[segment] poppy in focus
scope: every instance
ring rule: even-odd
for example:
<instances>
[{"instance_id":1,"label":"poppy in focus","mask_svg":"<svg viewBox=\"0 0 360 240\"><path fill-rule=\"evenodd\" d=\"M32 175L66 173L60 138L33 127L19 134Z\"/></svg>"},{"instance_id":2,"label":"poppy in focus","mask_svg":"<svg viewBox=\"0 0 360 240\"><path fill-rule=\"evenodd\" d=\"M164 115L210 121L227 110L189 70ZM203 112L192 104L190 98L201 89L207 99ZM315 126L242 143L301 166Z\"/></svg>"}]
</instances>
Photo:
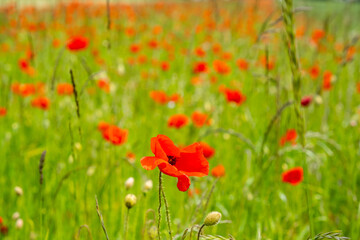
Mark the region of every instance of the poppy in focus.
<instances>
[{"instance_id":1,"label":"poppy in focus","mask_svg":"<svg viewBox=\"0 0 360 240\"><path fill-rule=\"evenodd\" d=\"M190 185L190 181L189 177L192 176L200 177L207 176L209 171L209 165L203 154L203 149L199 143L195 143L180 150L172 141L171 139L164 135L159 135L156 137L151 138L151 150L155 156L147 157L143 157L141 160L142 167L147 170L152 170L158 167L161 172L167 175L178 178L177 188L181 191L187 191Z\"/></svg>"}]
</instances>

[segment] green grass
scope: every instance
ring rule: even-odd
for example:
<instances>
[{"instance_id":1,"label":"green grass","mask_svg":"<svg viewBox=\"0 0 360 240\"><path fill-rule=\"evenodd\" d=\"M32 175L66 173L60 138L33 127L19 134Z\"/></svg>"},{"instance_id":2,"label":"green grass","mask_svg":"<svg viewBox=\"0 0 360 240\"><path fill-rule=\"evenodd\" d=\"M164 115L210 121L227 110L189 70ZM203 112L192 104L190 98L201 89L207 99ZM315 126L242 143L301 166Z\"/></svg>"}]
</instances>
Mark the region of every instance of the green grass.
<instances>
[{"instance_id":1,"label":"green grass","mask_svg":"<svg viewBox=\"0 0 360 240\"><path fill-rule=\"evenodd\" d=\"M52 41L55 37L64 42L68 39L64 31L48 27L46 31L29 32L17 28L15 36L11 34L8 21L17 15L0 14L0 27L6 29L0 36L0 42L10 45L10 52L0 52L0 105L8 108L8 114L0 119L0 215L10 230L7 236L0 235L0 239L28 239L35 235L37 239L73 239L81 225L87 224L94 239L105 239L95 207L96 194L110 239L122 239L126 210L124 198L130 192L137 196L137 204L130 211L127 239L142 239L147 209L158 210L158 169L146 172L140 165L141 156L151 156L150 139L158 134L166 134L177 144L187 145L200 140L205 141L216 150L215 156L209 160L210 169L219 164L225 165L226 176L217 183L206 210L201 212L196 223L201 224L208 211L222 212L222 220L232 221L204 229L206 234L227 236L231 234L237 239L308 239L309 225L304 188L309 190L312 205L310 206L315 233L339 230L352 239L360 239L359 168L359 116L358 109L360 98L355 86L360 79L359 44L353 61L341 68L334 58L340 53L335 50L335 43L347 44L352 37L358 34L359 6L336 3L332 4L317 2L310 12L296 14L295 25L307 24L305 37L297 40L301 66L306 70L317 62L322 71L329 70L338 75L331 91L321 93L322 102L304 109L306 125L306 150L305 155L298 146L279 147L279 139L289 128L296 128L296 118L292 106L285 109L271 131L264 148L263 165L259 164L260 146L268 125L280 106L292 99L291 74L286 48L283 42L281 32L269 35L270 42L254 44L249 36L241 35L233 29L195 33L195 26L203 21L197 7L178 7L170 17L150 6L135 13L139 15L134 25L137 29L146 23L149 29L130 39L123 31L114 29L107 33L105 11L98 17L79 17L74 19L74 25L91 26L97 31L90 39L89 49L75 54L65 50L58 67L56 82L70 82L69 70L72 68L78 91L87 82L88 76L80 60L84 58L92 73L106 70L113 88L108 95L98 89L92 96L86 92L79 97L81 118L77 118L74 96L63 97L50 90L50 81L60 48L52 48ZM201 60L192 54L187 56L181 54L183 48L192 50L204 42L208 34L214 41L222 44L223 50L234 54L230 62L231 74L223 76L210 72L218 78L216 85L207 81L201 86L190 85L192 62ZM192 198L176 189L176 178L163 175L164 186L171 213L173 234L180 234L191 225L191 216L202 195L209 191L214 181L214 177L192 178L191 188L197 187L202 192ZM12 93L10 87L13 82L44 82L51 105L48 111L32 108L30 102L32 97L22 98ZM189 116L196 110L208 112L213 120L212 125L197 129L191 124L181 129L169 129L166 122L172 114L183 113ZM111 122L129 131L128 141L123 146L114 146L106 142L96 127L101 120ZM133 43L142 43L141 53L151 59L169 61L171 70L164 72L150 63L132 66L126 62L132 55L128 47ZM303 164L305 160L308 166L306 184L292 186L281 181L281 172ZM149 96L149 90L161 89L169 93L179 93L184 101L171 108L154 103ZM309 44L311 30L323 27L328 17L328 33L335 39L326 41L327 52L319 52ZM149 50L145 43L154 37L150 28L160 24L164 32L157 38L164 39L174 48L174 59L170 60L165 49ZM33 65L38 73L32 78L19 71L17 60L23 57L31 38L35 55ZM218 90L220 84L239 88L248 98L241 106L229 104ZM259 56L264 54L267 45L270 57L276 57L276 68L268 73L271 78L279 80L281 85L278 91L274 82L265 77L265 71L258 63ZM313 80L305 72L302 78L301 96L315 94L322 79ZM233 26L239 21L245 22L247 13L245 8L224 5ZM219 128L230 129L243 135L254 145L255 150L239 138L226 133L208 133ZM257 33L269 12L260 6L258 19L254 27ZM237 58L246 58L251 68L246 72L240 71L235 64ZM40 187L39 162L41 154L45 149L44 182ZM120 12L120 18L112 21L119 27L132 25L124 12ZM51 23L52 17L50 12L41 12L29 17ZM16 229L12 214L18 211L25 224L22 229ZM106 66L97 65L90 50L97 48ZM144 182L148 179L153 180L154 188L145 195L142 190ZM124 183L128 177L135 177L135 186L129 190L125 190ZM168 239L164 210L161 223L163 239ZM211 64L217 57L210 49L203 60ZM136 154L136 162L132 166L125 158L128 151ZM144 79L140 76L143 71L158 74L155 78ZM23 196L16 196L14 189L18 185L24 190ZM117 73L118 66L123 64L126 70L122 76ZM280 7L276 5L273 20L280 16ZM90 239L83 228L79 239ZM108 39L111 43L111 50L102 44ZM147 224L146 230L157 224L155 220ZM68 28L62 14L58 21ZM179 21L179 14L187 16L187 20ZM88 86L97 88L95 81L90 81ZM275 28L283 30L279 23Z\"/></svg>"}]
</instances>

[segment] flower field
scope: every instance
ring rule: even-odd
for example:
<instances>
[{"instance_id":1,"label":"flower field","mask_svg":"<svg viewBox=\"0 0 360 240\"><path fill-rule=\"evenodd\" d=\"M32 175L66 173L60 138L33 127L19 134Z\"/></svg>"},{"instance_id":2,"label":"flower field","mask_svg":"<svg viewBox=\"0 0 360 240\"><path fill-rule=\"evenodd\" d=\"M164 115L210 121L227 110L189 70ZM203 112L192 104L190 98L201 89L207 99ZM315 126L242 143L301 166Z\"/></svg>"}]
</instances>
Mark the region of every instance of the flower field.
<instances>
[{"instance_id":1,"label":"flower field","mask_svg":"<svg viewBox=\"0 0 360 240\"><path fill-rule=\"evenodd\" d=\"M293 240L318 239L360 239L360 56L360 4L355 2L250 0L244 1L207 0L199 1L99 1L34 1L33 5L8 1L0 5L0 239L120 239L183 239L266 239Z\"/></svg>"}]
</instances>

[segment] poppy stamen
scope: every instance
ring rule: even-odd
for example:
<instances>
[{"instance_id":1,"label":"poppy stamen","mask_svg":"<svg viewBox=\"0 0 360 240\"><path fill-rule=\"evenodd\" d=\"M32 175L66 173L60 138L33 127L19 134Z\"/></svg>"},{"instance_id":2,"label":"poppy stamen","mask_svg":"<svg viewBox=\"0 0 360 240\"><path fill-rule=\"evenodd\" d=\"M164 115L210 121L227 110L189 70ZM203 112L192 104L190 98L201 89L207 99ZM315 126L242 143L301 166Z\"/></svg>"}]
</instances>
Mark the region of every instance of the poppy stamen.
<instances>
[{"instance_id":1,"label":"poppy stamen","mask_svg":"<svg viewBox=\"0 0 360 240\"><path fill-rule=\"evenodd\" d=\"M170 165L175 165L177 160L175 156L168 156L168 161Z\"/></svg>"}]
</instances>

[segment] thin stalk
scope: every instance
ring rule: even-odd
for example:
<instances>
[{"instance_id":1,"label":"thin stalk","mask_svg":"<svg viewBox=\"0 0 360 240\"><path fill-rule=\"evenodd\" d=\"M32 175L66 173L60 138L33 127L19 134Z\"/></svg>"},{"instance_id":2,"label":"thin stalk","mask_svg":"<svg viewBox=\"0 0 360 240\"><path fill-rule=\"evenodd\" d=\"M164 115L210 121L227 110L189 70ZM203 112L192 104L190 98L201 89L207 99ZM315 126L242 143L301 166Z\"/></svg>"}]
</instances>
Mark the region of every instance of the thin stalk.
<instances>
[{"instance_id":1,"label":"thin stalk","mask_svg":"<svg viewBox=\"0 0 360 240\"><path fill-rule=\"evenodd\" d=\"M127 229L129 217L130 208L127 208L126 217L125 216L124 231L124 240L126 240L127 233Z\"/></svg>"},{"instance_id":2,"label":"thin stalk","mask_svg":"<svg viewBox=\"0 0 360 240\"><path fill-rule=\"evenodd\" d=\"M166 217L168 228L170 239L174 239L172 237L171 225L171 222L170 213L167 200L165 194L164 190L162 188L162 195L164 200L166 213Z\"/></svg>"},{"instance_id":3,"label":"thin stalk","mask_svg":"<svg viewBox=\"0 0 360 240\"><path fill-rule=\"evenodd\" d=\"M158 224L157 228L158 232L158 239L161 240L160 230L161 218L161 208L162 196L161 198L162 192L162 173L160 170L159 175L159 199L158 216Z\"/></svg>"},{"instance_id":4,"label":"thin stalk","mask_svg":"<svg viewBox=\"0 0 360 240\"><path fill-rule=\"evenodd\" d=\"M106 228L104 222L103 217L100 211L97 197L95 194L96 208L96 210L100 220L102 227L103 230L107 240L109 240L109 239Z\"/></svg>"},{"instance_id":5,"label":"thin stalk","mask_svg":"<svg viewBox=\"0 0 360 240\"><path fill-rule=\"evenodd\" d=\"M302 148L305 148L306 143L305 140L305 121L302 113L300 109L300 104L301 98L300 94L301 86L301 75L299 63L297 56L297 52L295 40L294 28L293 5L293 0L284 0L282 3L282 9L284 20L287 39L288 54L289 56L292 75L292 80L293 92L295 103L294 108L297 121L297 127L299 134L299 138ZM307 169L308 171L305 155L303 158L304 172L305 172L304 181L304 188L305 194L308 213L308 217L310 234L310 238L314 236L314 232L311 213L311 207L310 198L307 186Z\"/></svg>"},{"instance_id":6,"label":"thin stalk","mask_svg":"<svg viewBox=\"0 0 360 240\"><path fill-rule=\"evenodd\" d=\"M204 224L202 225L201 226L198 232L197 240L201 239L200 238L202 229L206 226Z\"/></svg>"}]
</instances>

